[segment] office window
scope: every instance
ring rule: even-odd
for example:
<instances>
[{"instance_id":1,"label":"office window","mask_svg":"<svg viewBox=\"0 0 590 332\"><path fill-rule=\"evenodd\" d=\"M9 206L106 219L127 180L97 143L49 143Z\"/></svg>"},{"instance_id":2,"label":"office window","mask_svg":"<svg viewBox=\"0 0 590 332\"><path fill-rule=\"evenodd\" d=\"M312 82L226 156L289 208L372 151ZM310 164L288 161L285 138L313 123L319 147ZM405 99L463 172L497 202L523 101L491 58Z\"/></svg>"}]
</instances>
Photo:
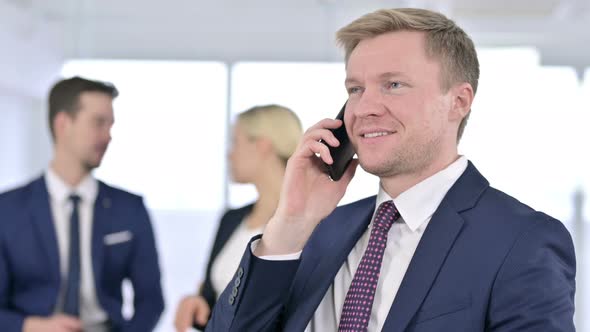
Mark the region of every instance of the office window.
<instances>
[{"instance_id":1,"label":"office window","mask_svg":"<svg viewBox=\"0 0 590 332\"><path fill-rule=\"evenodd\" d=\"M524 49L479 50L481 65L480 84L463 140L460 144L460 151L468 156L489 180L492 186L504 191L536 209L541 210L567 223L571 220L573 191L579 183L579 155L576 151L576 124L580 112L579 87L574 69L562 67L543 67L539 65L539 56L534 50Z\"/></svg>"}]
</instances>

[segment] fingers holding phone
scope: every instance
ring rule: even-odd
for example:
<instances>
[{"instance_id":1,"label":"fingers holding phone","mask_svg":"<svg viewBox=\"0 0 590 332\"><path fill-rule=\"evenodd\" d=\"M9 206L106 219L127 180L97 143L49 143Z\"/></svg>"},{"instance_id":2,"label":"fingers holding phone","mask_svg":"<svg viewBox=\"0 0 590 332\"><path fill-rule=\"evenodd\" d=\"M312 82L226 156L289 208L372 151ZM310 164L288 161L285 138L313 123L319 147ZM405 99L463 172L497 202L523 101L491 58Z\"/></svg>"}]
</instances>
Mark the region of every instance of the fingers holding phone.
<instances>
[{"instance_id":1,"label":"fingers holding phone","mask_svg":"<svg viewBox=\"0 0 590 332\"><path fill-rule=\"evenodd\" d=\"M309 149L304 157L310 157L314 155L319 156L324 163L323 168L333 181L337 181L341 178L353 158L355 154L354 148L348 136L346 129L346 125L344 122L344 115L346 106L346 102L342 107L334 120L330 119L325 119L319 122L307 130L302 141L309 140Z\"/></svg>"},{"instance_id":2,"label":"fingers holding phone","mask_svg":"<svg viewBox=\"0 0 590 332\"><path fill-rule=\"evenodd\" d=\"M308 129L305 133L296 151L288 161L280 196L280 200L275 214L266 227L262 240L256 251L256 255L267 255L293 253L302 249L313 230L319 222L334 210L343 196L354 174L358 162L352 159L354 152L346 134L342 119L324 119ZM343 117L344 107L340 110Z\"/></svg>"}]
</instances>

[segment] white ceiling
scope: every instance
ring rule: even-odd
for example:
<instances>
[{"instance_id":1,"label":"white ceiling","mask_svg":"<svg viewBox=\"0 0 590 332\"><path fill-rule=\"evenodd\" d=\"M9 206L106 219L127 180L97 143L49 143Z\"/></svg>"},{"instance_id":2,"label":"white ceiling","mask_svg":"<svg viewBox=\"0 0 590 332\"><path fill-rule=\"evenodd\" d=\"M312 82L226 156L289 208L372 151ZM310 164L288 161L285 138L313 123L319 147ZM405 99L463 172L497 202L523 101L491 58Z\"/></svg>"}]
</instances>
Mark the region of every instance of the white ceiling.
<instances>
[{"instance_id":1,"label":"white ceiling","mask_svg":"<svg viewBox=\"0 0 590 332\"><path fill-rule=\"evenodd\" d=\"M550 65L568 65L581 69L590 66L590 0L408 0L404 1L360 0L160 0L0 0L0 22L3 18L1 8L9 6L21 12L27 19L18 23L15 33L57 31L58 45L64 57L87 58L183 59L218 60L227 61L256 60L340 61L341 53L334 43L334 33L340 27L366 12L385 7L422 7L442 11L455 20L471 35L478 46L535 46L540 50L542 63Z\"/></svg>"}]
</instances>

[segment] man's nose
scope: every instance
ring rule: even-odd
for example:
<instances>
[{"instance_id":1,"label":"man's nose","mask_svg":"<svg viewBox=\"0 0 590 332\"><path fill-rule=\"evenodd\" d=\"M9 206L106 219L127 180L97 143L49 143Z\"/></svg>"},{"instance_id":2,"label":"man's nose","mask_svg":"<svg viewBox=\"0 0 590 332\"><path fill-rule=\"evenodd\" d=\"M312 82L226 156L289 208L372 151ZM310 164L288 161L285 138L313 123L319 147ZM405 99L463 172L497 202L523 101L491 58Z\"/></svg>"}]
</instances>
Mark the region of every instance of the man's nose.
<instances>
[{"instance_id":1,"label":"man's nose","mask_svg":"<svg viewBox=\"0 0 590 332\"><path fill-rule=\"evenodd\" d=\"M378 89L374 88L366 88L363 92L355 106L353 111L355 116L360 117L377 116L381 115L385 111L385 107L383 103L383 96Z\"/></svg>"}]
</instances>

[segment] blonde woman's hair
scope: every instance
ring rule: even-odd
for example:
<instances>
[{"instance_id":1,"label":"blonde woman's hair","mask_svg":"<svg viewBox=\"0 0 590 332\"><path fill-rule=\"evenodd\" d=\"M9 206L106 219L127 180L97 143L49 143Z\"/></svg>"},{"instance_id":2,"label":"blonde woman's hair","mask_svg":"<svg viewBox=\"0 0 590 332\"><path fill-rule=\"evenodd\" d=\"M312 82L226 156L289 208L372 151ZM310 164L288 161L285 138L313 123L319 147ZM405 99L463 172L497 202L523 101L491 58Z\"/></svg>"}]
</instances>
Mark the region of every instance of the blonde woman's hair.
<instances>
[{"instance_id":1,"label":"blonde woman's hair","mask_svg":"<svg viewBox=\"0 0 590 332\"><path fill-rule=\"evenodd\" d=\"M457 83L467 82L473 87L474 95L477 90L479 75L479 64L474 45L470 37L454 22L443 15L429 10L413 8L403 8L399 9L383 9L364 15L338 31L336 37L338 43L344 48L346 62L360 41L391 32L402 31L417 31L426 33L426 55L441 62L441 87L444 93ZM462 121L459 127L457 138L461 139L469 114Z\"/></svg>"},{"instance_id":2,"label":"blonde woman's hair","mask_svg":"<svg viewBox=\"0 0 590 332\"><path fill-rule=\"evenodd\" d=\"M294 112L288 108L274 104L253 107L239 114L237 119L237 123L247 136L251 138L259 138L263 137L269 139L278 157L286 162L295 150L302 135L302 128L300 120Z\"/></svg>"}]
</instances>

